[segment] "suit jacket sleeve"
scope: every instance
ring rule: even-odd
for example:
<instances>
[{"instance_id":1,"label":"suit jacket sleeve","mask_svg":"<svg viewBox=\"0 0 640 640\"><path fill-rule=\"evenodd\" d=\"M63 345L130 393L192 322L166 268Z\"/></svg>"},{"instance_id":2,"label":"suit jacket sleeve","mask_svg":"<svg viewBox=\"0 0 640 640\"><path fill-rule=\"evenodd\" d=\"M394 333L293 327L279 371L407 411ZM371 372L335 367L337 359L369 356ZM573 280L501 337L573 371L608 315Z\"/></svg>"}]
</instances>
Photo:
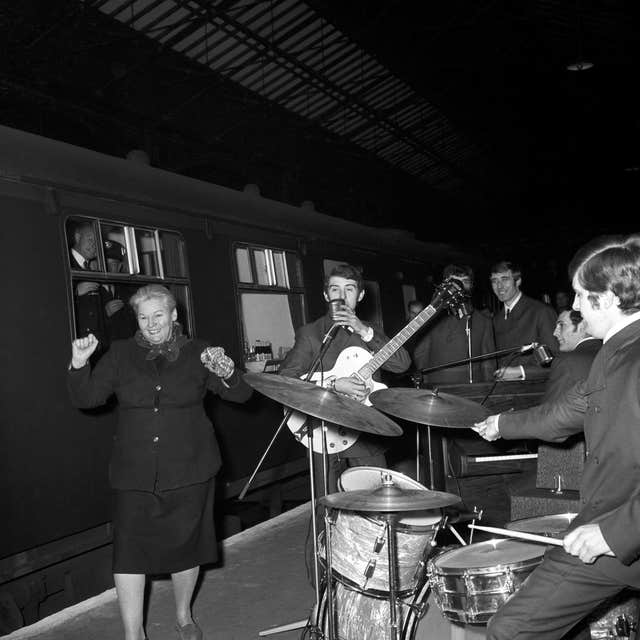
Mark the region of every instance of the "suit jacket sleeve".
<instances>
[{"instance_id":1,"label":"suit jacket sleeve","mask_svg":"<svg viewBox=\"0 0 640 640\"><path fill-rule=\"evenodd\" d=\"M242 373L236 368L230 378L224 380L213 373L210 373L207 383L207 388L224 399L241 403L246 401L251 397L253 390L245 381Z\"/></svg>"},{"instance_id":2,"label":"suit jacket sleeve","mask_svg":"<svg viewBox=\"0 0 640 640\"><path fill-rule=\"evenodd\" d=\"M296 331L294 346L292 348L285 357L279 368L278 373L284 376L298 378L304 374L310 367L317 353L319 347L312 338L308 326L303 326Z\"/></svg>"},{"instance_id":3,"label":"suit jacket sleeve","mask_svg":"<svg viewBox=\"0 0 640 640\"><path fill-rule=\"evenodd\" d=\"M553 334L557 318L557 314L553 308L545 304L540 304L536 312L536 340L540 343L547 346L555 353L557 353L557 340ZM526 379L537 379L546 377L548 374L548 369L538 366L540 365L528 363L524 365Z\"/></svg>"},{"instance_id":4,"label":"suit jacket sleeve","mask_svg":"<svg viewBox=\"0 0 640 640\"><path fill-rule=\"evenodd\" d=\"M500 436L506 439L539 439L552 442L562 442L572 435L583 431L584 419L587 406L584 382L580 381L554 402L545 403L528 409L500 414L499 423L499 430Z\"/></svg>"},{"instance_id":5,"label":"suit jacket sleeve","mask_svg":"<svg viewBox=\"0 0 640 640\"><path fill-rule=\"evenodd\" d=\"M428 363L430 362L431 340L431 334L427 333L418 343L414 351L414 357L416 368L420 370L429 367Z\"/></svg>"},{"instance_id":6,"label":"suit jacket sleeve","mask_svg":"<svg viewBox=\"0 0 640 640\"><path fill-rule=\"evenodd\" d=\"M491 321L487 321L483 322L483 330L481 344L481 354L491 353L496 351L495 342L493 332L493 326ZM489 381L493 379L493 375L497 368L497 363L495 358L489 358L481 361L481 369L483 373L484 380Z\"/></svg>"},{"instance_id":7,"label":"suit jacket sleeve","mask_svg":"<svg viewBox=\"0 0 640 640\"><path fill-rule=\"evenodd\" d=\"M77 408L91 408L103 405L115 390L118 382L117 370L118 372L117 361L118 343L114 343L100 359L93 369L89 363L79 369L69 368L67 379L67 385L72 405Z\"/></svg>"}]
</instances>

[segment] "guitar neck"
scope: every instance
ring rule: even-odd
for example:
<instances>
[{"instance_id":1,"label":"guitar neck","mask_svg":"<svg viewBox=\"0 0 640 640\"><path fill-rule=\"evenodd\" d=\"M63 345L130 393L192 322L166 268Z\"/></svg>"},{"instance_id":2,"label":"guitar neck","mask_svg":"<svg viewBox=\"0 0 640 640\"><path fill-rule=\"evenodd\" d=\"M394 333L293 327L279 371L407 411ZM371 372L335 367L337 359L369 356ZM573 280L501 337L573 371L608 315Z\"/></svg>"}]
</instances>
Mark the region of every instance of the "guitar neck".
<instances>
[{"instance_id":1,"label":"guitar neck","mask_svg":"<svg viewBox=\"0 0 640 640\"><path fill-rule=\"evenodd\" d=\"M385 362L439 310L430 305L422 311L392 338L374 355L370 361L358 370L356 375L365 379L370 378Z\"/></svg>"}]
</instances>

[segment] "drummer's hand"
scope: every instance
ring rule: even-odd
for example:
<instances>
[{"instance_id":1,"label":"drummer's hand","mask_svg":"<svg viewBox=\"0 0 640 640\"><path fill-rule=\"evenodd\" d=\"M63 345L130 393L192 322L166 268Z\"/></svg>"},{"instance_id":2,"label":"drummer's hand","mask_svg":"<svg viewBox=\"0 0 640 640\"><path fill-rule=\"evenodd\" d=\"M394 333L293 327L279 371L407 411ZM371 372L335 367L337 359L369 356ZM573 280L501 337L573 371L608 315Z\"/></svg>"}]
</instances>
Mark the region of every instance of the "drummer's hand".
<instances>
[{"instance_id":1,"label":"drummer's hand","mask_svg":"<svg viewBox=\"0 0 640 640\"><path fill-rule=\"evenodd\" d=\"M579 557L584 563L591 564L601 555L615 556L614 555L603 536L599 524L587 524L576 528L564 537L563 544L565 551L571 555Z\"/></svg>"},{"instance_id":2,"label":"drummer's hand","mask_svg":"<svg viewBox=\"0 0 640 640\"><path fill-rule=\"evenodd\" d=\"M368 388L363 381L355 377L345 377L341 378L337 378L335 382L335 390L339 393L341 393L361 402L365 400L369 392Z\"/></svg>"},{"instance_id":3,"label":"drummer's hand","mask_svg":"<svg viewBox=\"0 0 640 640\"><path fill-rule=\"evenodd\" d=\"M483 438L488 441L494 441L500 438L500 435L498 426L500 413L488 417L483 421L475 424L472 428L475 431Z\"/></svg>"}]
</instances>

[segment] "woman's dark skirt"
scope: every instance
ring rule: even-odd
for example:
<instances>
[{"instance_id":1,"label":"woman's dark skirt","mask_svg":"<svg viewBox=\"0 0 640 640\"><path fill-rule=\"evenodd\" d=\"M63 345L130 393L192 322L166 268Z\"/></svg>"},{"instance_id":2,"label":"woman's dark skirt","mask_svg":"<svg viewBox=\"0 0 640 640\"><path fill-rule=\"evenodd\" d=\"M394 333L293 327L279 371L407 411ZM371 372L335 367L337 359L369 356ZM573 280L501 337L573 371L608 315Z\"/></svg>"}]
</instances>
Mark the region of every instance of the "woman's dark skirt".
<instances>
[{"instance_id":1,"label":"woman's dark skirt","mask_svg":"<svg viewBox=\"0 0 640 640\"><path fill-rule=\"evenodd\" d=\"M132 490L114 490L114 514L113 573L148 574L161 574L174 573L215 561L217 557L217 544L215 535L213 510L215 487L215 477L207 482L156 493Z\"/></svg>"}]
</instances>

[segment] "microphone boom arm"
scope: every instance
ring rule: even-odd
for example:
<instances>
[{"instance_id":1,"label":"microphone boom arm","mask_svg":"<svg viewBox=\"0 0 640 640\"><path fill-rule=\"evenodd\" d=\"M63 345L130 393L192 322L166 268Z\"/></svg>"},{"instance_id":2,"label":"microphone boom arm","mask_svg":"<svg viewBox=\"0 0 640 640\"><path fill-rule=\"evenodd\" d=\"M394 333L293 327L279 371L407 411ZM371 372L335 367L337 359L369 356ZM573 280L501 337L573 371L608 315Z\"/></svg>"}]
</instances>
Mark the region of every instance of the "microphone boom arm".
<instances>
[{"instance_id":1,"label":"microphone boom arm","mask_svg":"<svg viewBox=\"0 0 640 640\"><path fill-rule=\"evenodd\" d=\"M471 357L423 369L420 370L422 374L428 373L439 370L464 364L470 363L494 357L499 357L517 352L526 353L534 349L538 346L537 342L529 343L531 344L496 351L489 353Z\"/></svg>"}]
</instances>

